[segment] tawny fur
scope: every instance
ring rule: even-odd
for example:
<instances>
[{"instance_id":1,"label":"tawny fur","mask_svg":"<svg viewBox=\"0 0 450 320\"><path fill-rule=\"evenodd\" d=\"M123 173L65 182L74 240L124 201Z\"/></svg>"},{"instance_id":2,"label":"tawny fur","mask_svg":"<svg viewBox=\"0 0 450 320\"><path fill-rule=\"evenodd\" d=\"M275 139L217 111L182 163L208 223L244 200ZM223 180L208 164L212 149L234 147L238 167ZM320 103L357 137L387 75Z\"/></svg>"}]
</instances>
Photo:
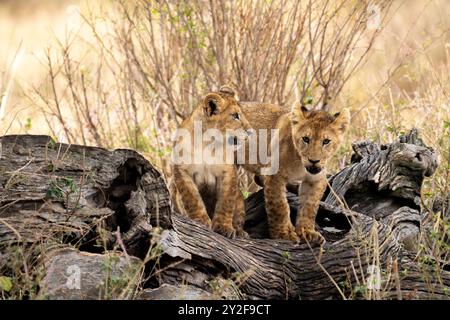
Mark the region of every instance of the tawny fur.
<instances>
[{"instance_id":1,"label":"tawny fur","mask_svg":"<svg viewBox=\"0 0 450 320\"><path fill-rule=\"evenodd\" d=\"M232 164L213 164L202 163L198 164L187 164L173 165L173 179L171 187L178 210L185 213L191 218L225 236L233 238L235 236L246 237L247 235L243 229L245 217L244 199L238 187L236 166ZM190 116L182 122L180 128L189 130L193 136L194 126L194 121L202 121L203 131L214 128L225 134L227 129L242 129L248 131L251 127L242 112L232 92L214 92L206 95ZM201 152L192 145L191 152L192 158L196 152ZM240 116L236 120L236 114Z\"/></svg>"},{"instance_id":2,"label":"tawny fur","mask_svg":"<svg viewBox=\"0 0 450 320\"><path fill-rule=\"evenodd\" d=\"M299 104L294 105L291 112L282 107L265 104L253 104L239 103L251 126L255 129L270 129L275 128L279 130L279 171L274 175L267 175L263 177L264 190L270 237L274 239L283 239L295 241L302 240L312 242L324 241L322 237L315 229L315 218L319 204L327 185L325 169L328 160L335 152L343 137L349 122L349 116L348 111L333 115L323 111L309 111L301 108ZM286 196L286 184L301 182L299 194L301 204L295 226L290 222L290 212ZM262 163L252 164L245 163L244 168L256 174L261 174ZM310 161L314 161L315 165Z\"/></svg>"}]
</instances>

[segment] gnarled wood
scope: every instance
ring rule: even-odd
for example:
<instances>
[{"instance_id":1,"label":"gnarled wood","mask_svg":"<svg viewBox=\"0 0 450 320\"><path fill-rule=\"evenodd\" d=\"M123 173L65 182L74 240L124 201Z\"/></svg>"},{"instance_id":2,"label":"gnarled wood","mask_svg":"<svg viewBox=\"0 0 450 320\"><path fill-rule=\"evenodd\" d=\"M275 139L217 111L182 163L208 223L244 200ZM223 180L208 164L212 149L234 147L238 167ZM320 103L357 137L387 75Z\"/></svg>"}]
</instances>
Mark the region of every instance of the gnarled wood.
<instances>
[{"instance_id":1,"label":"gnarled wood","mask_svg":"<svg viewBox=\"0 0 450 320\"><path fill-rule=\"evenodd\" d=\"M260 299L319 299L369 296L380 298L448 298L450 275L448 268L435 261L429 264L416 262L411 252L416 246L422 218L418 200L423 177L432 174L436 168L436 155L418 139L417 132L413 132L390 145L382 146L367 142L355 144L353 163L329 179L331 188L326 192L316 220L317 226L328 242L322 247L267 239L267 221L262 190L246 199L247 218L245 227L253 239L227 239L172 211L167 188L160 174L142 156L131 150L108 151L104 149L55 143L47 136L7 136L1 138L3 154L0 160L0 266L5 273L10 252L8 248L13 245L27 246L55 241L78 244L81 250L99 253L94 245L97 238L107 238L109 247L115 242L117 228L128 254L142 257L148 248L152 226L161 226L164 230L160 237L152 239L161 245L163 254L159 262L161 269L157 277L146 282L143 287L157 287L165 283L177 286L182 283L209 291L228 290L231 295L214 292L215 296L228 296ZM377 267L381 268L382 290L368 290L370 271ZM293 193L287 192L293 221L298 207L298 197Z\"/></svg>"},{"instance_id":2,"label":"gnarled wood","mask_svg":"<svg viewBox=\"0 0 450 320\"><path fill-rule=\"evenodd\" d=\"M2 152L0 159L0 252L4 252L7 246L50 242L57 240L79 244L87 250L92 250L101 229L110 242L116 241L113 233L119 228L121 232L121 237L130 251L139 254L148 241L148 234L152 225L170 226L170 209L169 197L164 180L156 169L144 158L133 150L120 150L110 151L100 148L55 143L49 136L5 136L1 138Z\"/></svg>"},{"instance_id":3,"label":"gnarled wood","mask_svg":"<svg viewBox=\"0 0 450 320\"><path fill-rule=\"evenodd\" d=\"M437 166L436 154L422 143L415 129L408 134L390 145L381 146L367 141L354 145L353 163L330 179L330 185L320 206L316 221L317 227L327 240L321 255L319 247L312 248L306 244L298 245L280 241L266 240L228 240L211 234L182 217L173 216L174 230L168 231L162 241L163 247L169 254L191 260L195 264L208 260L220 263L221 267L207 271L213 274L221 274L221 270L227 270L228 274L237 273L246 280L239 287L250 298L292 298L315 299L338 298L349 294L349 288L359 288L377 298L449 298L450 273L448 267L437 264L437 269L444 268L439 277L431 276L435 271L431 265L418 264L409 250L414 250L417 244L422 217L420 210L420 190L424 177L433 174ZM268 238L263 192L259 191L246 200L247 218L245 228L253 238ZM367 282L374 265L390 276L382 277L382 290L367 290ZM296 195L288 191L287 196L291 211L291 218L294 222L299 199Z\"/></svg>"}]
</instances>

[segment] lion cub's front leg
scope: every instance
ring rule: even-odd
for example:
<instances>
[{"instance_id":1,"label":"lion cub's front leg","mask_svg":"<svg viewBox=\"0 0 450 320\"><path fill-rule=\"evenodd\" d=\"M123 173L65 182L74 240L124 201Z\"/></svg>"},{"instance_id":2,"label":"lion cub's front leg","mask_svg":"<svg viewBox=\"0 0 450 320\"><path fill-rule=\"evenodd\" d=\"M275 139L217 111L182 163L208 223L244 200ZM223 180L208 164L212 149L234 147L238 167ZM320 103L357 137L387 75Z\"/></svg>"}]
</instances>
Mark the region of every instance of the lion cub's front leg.
<instances>
[{"instance_id":1,"label":"lion cub's front leg","mask_svg":"<svg viewBox=\"0 0 450 320\"><path fill-rule=\"evenodd\" d=\"M181 199L185 211L191 219L195 220L208 227L211 227L211 220L209 217L200 194L198 190L197 186L190 175L180 167L174 166L173 173L174 183Z\"/></svg>"},{"instance_id":2,"label":"lion cub's front leg","mask_svg":"<svg viewBox=\"0 0 450 320\"><path fill-rule=\"evenodd\" d=\"M274 175L275 176L266 176L264 180L264 188L265 204L267 212L270 239L281 239L294 241L298 241L298 238L295 232L295 229L290 220L290 211L286 195L286 182L282 177Z\"/></svg>"},{"instance_id":3,"label":"lion cub's front leg","mask_svg":"<svg viewBox=\"0 0 450 320\"><path fill-rule=\"evenodd\" d=\"M217 196L217 201L212 223L213 230L227 237L232 238L236 237L236 231L233 225L233 218L235 210L236 200L236 195L238 192L237 173L235 167L231 165L225 168L219 182Z\"/></svg>"},{"instance_id":4,"label":"lion cub's front leg","mask_svg":"<svg viewBox=\"0 0 450 320\"><path fill-rule=\"evenodd\" d=\"M300 207L299 205L296 226L296 232L300 238L300 241L305 241L315 243L320 242L324 242L324 239L320 233L315 230L315 219L320 202L327 185L327 181L325 175L313 181L307 178L302 182L299 193Z\"/></svg>"},{"instance_id":5,"label":"lion cub's front leg","mask_svg":"<svg viewBox=\"0 0 450 320\"><path fill-rule=\"evenodd\" d=\"M244 229L246 213L245 212L245 200L243 194L239 191L239 187L236 194L233 222L234 229L236 230L236 236L243 238L249 238L248 234Z\"/></svg>"}]
</instances>

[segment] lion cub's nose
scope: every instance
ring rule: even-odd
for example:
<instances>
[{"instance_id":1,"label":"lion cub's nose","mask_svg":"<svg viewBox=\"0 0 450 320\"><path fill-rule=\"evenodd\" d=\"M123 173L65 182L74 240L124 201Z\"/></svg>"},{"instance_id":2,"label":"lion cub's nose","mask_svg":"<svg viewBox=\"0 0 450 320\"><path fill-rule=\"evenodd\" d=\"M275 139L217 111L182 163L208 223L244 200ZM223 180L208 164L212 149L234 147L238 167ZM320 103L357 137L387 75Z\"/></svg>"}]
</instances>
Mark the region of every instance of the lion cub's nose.
<instances>
[{"instance_id":1,"label":"lion cub's nose","mask_svg":"<svg viewBox=\"0 0 450 320\"><path fill-rule=\"evenodd\" d=\"M308 159L310 163L311 162L314 166L315 165L320 162L320 160L316 160Z\"/></svg>"}]
</instances>

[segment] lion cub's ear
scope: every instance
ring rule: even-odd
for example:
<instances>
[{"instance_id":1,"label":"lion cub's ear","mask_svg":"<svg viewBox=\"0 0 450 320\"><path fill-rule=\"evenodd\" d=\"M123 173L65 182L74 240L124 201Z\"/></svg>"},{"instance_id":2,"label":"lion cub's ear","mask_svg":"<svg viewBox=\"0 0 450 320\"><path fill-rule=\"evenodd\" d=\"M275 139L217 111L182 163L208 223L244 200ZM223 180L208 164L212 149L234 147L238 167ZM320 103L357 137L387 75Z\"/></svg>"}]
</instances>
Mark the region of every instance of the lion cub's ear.
<instances>
[{"instance_id":1,"label":"lion cub's ear","mask_svg":"<svg viewBox=\"0 0 450 320\"><path fill-rule=\"evenodd\" d=\"M228 85L224 85L220 87L219 91L220 93L228 95L232 97L236 98L236 92L232 86Z\"/></svg>"},{"instance_id":2,"label":"lion cub's ear","mask_svg":"<svg viewBox=\"0 0 450 320\"><path fill-rule=\"evenodd\" d=\"M223 99L219 94L215 93L210 93L205 96L203 103L203 107L204 109L205 115L209 117L213 115L219 114L222 110L221 110L223 103Z\"/></svg>"},{"instance_id":3,"label":"lion cub's ear","mask_svg":"<svg viewBox=\"0 0 450 320\"><path fill-rule=\"evenodd\" d=\"M305 120L310 112L306 107L301 105L299 102L295 102L292 106L291 111L291 121L293 124L297 124Z\"/></svg>"},{"instance_id":4,"label":"lion cub's ear","mask_svg":"<svg viewBox=\"0 0 450 320\"><path fill-rule=\"evenodd\" d=\"M339 131L345 132L348 128L350 121L350 113L348 109L344 109L342 112L338 112L333 115L333 117L336 119L333 121L333 125L338 128Z\"/></svg>"}]
</instances>

